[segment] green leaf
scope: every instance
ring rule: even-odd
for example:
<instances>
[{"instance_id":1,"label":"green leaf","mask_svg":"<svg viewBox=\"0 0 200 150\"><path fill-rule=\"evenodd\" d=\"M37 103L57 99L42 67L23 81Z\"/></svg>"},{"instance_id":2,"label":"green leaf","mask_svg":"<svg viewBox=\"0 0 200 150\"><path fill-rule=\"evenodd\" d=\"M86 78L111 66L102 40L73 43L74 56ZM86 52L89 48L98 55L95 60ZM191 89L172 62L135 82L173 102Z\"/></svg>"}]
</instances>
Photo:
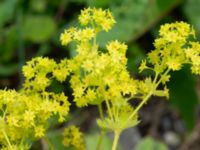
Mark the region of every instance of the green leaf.
<instances>
[{"instance_id":1,"label":"green leaf","mask_svg":"<svg viewBox=\"0 0 200 150\"><path fill-rule=\"evenodd\" d=\"M0 30L1 28L4 24L5 23L11 19L12 19L13 15L14 17L14 12L17 2L17 0L3 0L5 1L1 1L0 4Z\"/></svg>"},{"instance_id":2,"label":"green leaf","mask_svg":"<svg viewBox=\"0 0 200 150\"><path fill-rule=\"evenodd\" d=\"M175 1L178 1L176 0L166 0L168 1L164 0L156 0L158 6L158 10L159 9L163 11L165 10L166 11L169 7L173 7Z\"/></svg>"},{"instance_id":3,"label":"green leaf","mask_svg":"<svg viewBox=\"0 0 200 150\"><path fill-rule=\"evenodd\" d=\"M48 40L52 37L56 30L56 25L53 19L49 16L37 16L29 15L25 18L22 29L23 31L23 36L24 38L33 42L40 43L44 42Z\"/></svg>"},{"instance_id":4,"label":"green leaf","mask_svg":"<svg viewBox=\"0 0 200 150\"><path fill-rule=\"evenodd\" d=\"M87 135L85 138L86 142L86 146L87 150L95 150L96 148L97 143L99 138L99 135L97 134L90 134L92 135ZM112 144L112 142L108 137L104 136L101 146L101 149L106 150L111 150Z\"/></svg>"},{"instance_id":5,"label":"green leaf","mask_svg":"<svg viewBox=\"0 0 200 150\"><path fill-rule=\"evenodd\" d=\"M105 44L108 41L117 39L121 41L125 41L128 42L133 41L138 38L148 30L149 30L154 23L160 19L168 12L173 8L179 4L183 0L170 0L170 3L163 4L163 0L150 0L152 1L146 0L124 0L126 1L121 1L121 4L116 4L114 1L110 8L117 22L111 31L107 33L104 32L100 34L98 38L101 42L100 41L101 46Z\"/></svg>"},{"instance_id":6,"label":"green leaf","mask_svg":"<svg viewBox=\"0 0 200 150\"><path fill-rule=\"evenodd\" d=\"M170 101L171 105L177 109L179 111L183 118L186 123L187 128L191 130L194 126L195 120L194 115L195 117L195 109L198 103L198 100L197 95L195 91L195 87L196 83L194 76L192 75L189 67L187 66L180 71L172 73L172 74L169 85L170 93Z\"/></svg>"},{"instance_id":7,"label":"green leaf","mask_svg":"<svg viewBox=\"0 0 200 150\"><path fill-rule=\"evenodd\" d=\"M0 39L0 63L4 62L8 62L12 60L11 59L15 56L16 50L17 41L16 26L14 25L12 26L10 26L6 28L4 28L4 37L1 41Z\"/></svg>"},{"instance_id":8,"label":"green leaf","mask_svg":"<svg viewBox=\"0 0 200 150\"><path fill-rule=\"evenodd\" d=\"M8 76L13 74L17 72L19 68L19 65L17 64L12 64L4 65L0 64L0 76Z\"/></svg>"},{"instance_id":9,"label":"green leaf","mask_svg":"<svg viewBox=\"0 0 200 150\"><path fill-rule=\"evenodd\" d=\"M47 5L47 1L45 0L30 0L30 2L29 2L32 9L37 12L44 12L46 8Z\"/></svg>"},{"instance_id":10,"label":"green leaf","mask_svg":"<svg viewBox=\"0 0 200 150\"><path fill-rule=\"evenodd\" d=\"M108 3L108 0L88 0L86 1L88 6L91 6L102 7L106 6ZM109 0L109 1L113 1L114 0Z\"/></svg>"},{"instance_id":11,"label":"green leaf","mask_svg":"<svg viewBox=\"0 0 200 150\"><path fill-rule=\"evenodd\" d=\"M168 150L167 146L164 144L150 137L147 137L143 139L139 142L134 150Z\"/></svg>"},{"instance_id":12,"label":"green leaf","mask_svg":"<svg viewBox=\"0 0 200 150\"><path fill-rule=\"evenodd\" d=\"M198 33L197 35L199 35L200 31L200 8L199 10L200 6L200 1L198 0L188 0L184 3L183 10L183 11L185 15L189 21L194 27L195 29Z\"/></svg>"}]
</instances>

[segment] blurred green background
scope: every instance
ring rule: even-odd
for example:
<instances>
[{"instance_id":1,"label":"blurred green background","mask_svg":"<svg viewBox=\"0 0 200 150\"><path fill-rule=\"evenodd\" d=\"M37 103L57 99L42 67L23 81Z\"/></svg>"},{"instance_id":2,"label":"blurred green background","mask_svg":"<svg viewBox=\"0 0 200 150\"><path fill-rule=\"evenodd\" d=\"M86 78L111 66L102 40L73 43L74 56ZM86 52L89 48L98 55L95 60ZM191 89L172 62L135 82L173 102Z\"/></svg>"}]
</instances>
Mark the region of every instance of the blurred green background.
<instances>
[{"instance_id":1,"label":"blurred green background","mask_svg":"<svg viewBox=\"0 0 200 150\"><path fill-rule=\"evenodd\" d=\"M60 44L59 37L61 32L66 28L77 23L77 17L83 7L99 7L111 10L117 22L113 29L108 33L101 33L98 38L98 41L103 49L106 42L113 39L117 39L128 44L129 48L127 54L128 60L128 69L133 76L137 77L141 77L138 73L138 69L137 68L141 60L146 57L146 53L153 49L153 41L157 36L160 25L170 22L181 21L185 21L191 24L197 32L197 38L200 39L200 0L0 0L0 89L9 88L19 88L23 82L23 77L21 73L21 68L27 60L37 56L46 56L58 60L66 57L71 58L74 54L73 46L63 47ZM187 65L182 71L173 73L171 82L169 83L170 91L170 101L166 103L168 109L176 112L183 125L185 129L183 135L181 132L181 141L178 146L184 145L186 135L191 135L195 132L199 122L197 110L199 103L199 99L198 94L200 89L199 84L199 78L195 76L191 75ZM56 84L52 87L56 90L61 90L68 87ZM49 137L55 142L58 138L56 133L49 133ZM145 139L142 143L149 142L152 144L161 144L154 143L153 139ZM93 134L94 138L90 136L87 138L90 143L96 137ZM141 137L148 135L146 131L145 134L140 133ZM141 146L137 146L137 150L141 149ZM91 112L90 108L86 113L87 114ZM105 143L105 145L109 145L109 142ZM163 137L161 132L159 136ZM166 143L170 146L165 140L162 140ZM81 113L75 111L73 113ZM162 120L162 116L158 119ZM146 150L143 146L142 150ZM144 130L141 125L142 131ZM61 150L62 148L56 148Z\"/></svg>"}]
</instances>

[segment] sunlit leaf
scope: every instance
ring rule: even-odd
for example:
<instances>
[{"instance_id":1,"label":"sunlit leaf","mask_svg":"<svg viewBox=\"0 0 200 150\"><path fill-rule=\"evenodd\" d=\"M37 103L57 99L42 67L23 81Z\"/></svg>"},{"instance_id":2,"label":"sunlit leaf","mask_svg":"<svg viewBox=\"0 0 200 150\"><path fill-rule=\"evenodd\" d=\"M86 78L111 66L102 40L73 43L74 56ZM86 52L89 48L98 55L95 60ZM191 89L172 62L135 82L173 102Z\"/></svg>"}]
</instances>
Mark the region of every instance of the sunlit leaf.
<instances>
[{"instance_id":1,"label":"sunlit leaf","mask_svg":"<svg viewBox=\"0 0 200 150\"><path fill-rule=\"evenodd\" d=\"M97 134L90 134L92 135L87 135L85 139L86 139L86 144L87 150L95 150L96 148L97 143L99 139L99 135ZM112 141L105 136L104 137L101 145L101 149L106 150L110 150L112 146Z\"/></svg>"},{"instance_id":2,"label":"sunlit leaf","mask_svg":"<svg viewBox=\"0 0 200 150\"><path fill-rule=\"evenodd\" d=\"M108 33L103 33L97 38L101 41L101 45L104 45L105 42L111 40L117 39L119 40L128 42L133 41L138 38L153 26L153 24L163 17L169 11L176 6L181 3L182 0L170 0L170 2L169 3L163 2L163 0L128 0L124 1L121 1L121 4L117 4L113 2L114 4L111 5L110 8L112 12L115 17L117 22L112 30Z\"/></svg>"},{"instance_id":3,"label":"sunlit leaf","mask_svg":"<svg viewBox=\"0 0 200 150\"><path fill-rule=\"evenodd\" d=\"M16 6L17 0L3 0L5 1L1 1L0 4L0 31L1 29L1 28L4 24L5 23L10 20L13 16L14 11Z\"/></svg>"},{"instance_id":4,"label":"sunlit leaf","mask_svg":"<svg viewBox=\"0 0 200 150\"><path fill-rule=\"evenodd\" d=\"M9 64L7 65L0 65L0 76L8 76L13 74L17 72L19 68L19 65L17 64Z\"/></svg>"},{"instance_id":5,"label":"sunlit leaf","mask_svg":"<svg viewBox=\"0 0 200 150\"><path fill-rule=\"evenodd\" d=\"M134 150L168 150L167 146L164 144L150 137L147 137L143 139L139 142Z\"/></svg>"},{"instance_id":6,"label":"sunlit leaf","mask_svg":"<svg viewBox=\"0 0 200 150\"><path fill-rule=\"evenodd\" d=\"M26 16L23 26L22 31L23 29L23 34L24 38L33 42L37 42L38 43L43 42L48 40L52 37L56 30L56 25L53 19L49 16L41 16L41 15L36 16L28 15L30 16Z\"/></svg>"}]
</instances>

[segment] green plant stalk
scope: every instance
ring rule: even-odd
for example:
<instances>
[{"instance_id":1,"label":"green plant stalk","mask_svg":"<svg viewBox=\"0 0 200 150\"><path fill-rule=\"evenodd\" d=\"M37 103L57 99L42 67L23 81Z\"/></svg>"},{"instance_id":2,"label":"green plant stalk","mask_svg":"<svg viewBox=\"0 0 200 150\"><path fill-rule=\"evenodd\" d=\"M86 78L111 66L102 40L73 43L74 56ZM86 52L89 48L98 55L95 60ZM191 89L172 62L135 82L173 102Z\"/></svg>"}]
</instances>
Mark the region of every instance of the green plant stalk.
<instances>
[{"instance_id":1,"label":"green plant stalk","mask_svg":"<svg viewBox=\"0 0 200 150\"><path fill-rule=\"evenodd\" d=\"M127 121L131 119L139 110L148 100L152 95L153 93L153 91L150 91L144 98L142 101L136 108L130 116ZM155 91L161 82L162 80L162 76L157 82L158 74L157 72L153 82L155 85L155 89L154 89ZM170 69L168 68L163 75L165 75L169 73Z\"/></svg>"},{"instance_id":2,"label":"green plant stalk","mask_svg":"<svg viewBox=\"0 0 200 150\"><path fill-rule=\"evenodd\" d=\"M10 150L13 150L12 146L8 137L4 129L3 128L2 132L5 138Z\"/></svg>"},{"instance_id":3,"label":"green plant stalk","mask_svg":"<svg viewBox=\"0 0 200 150\"><path fill-rule=\"evenodd\" d=\"M98 108L100 116L101 119L105 118L104 117L102 106L101 102L99 105L98 103Z\"/></svg>"},{"instance_id":4,"label":"green plant stalk","mask_svg":"<svg viewBox=\"0 0 200 150\"><path fill-rule=\"evenodd\" d=\"M24 137L23 135L23 138L22 138L19 146L20 150L21 150L25 149L23 147Z\"/></svg>"},{"instance_id":5,"label":"green plant stalk","mask_svg":"<svg viewBox=\"0 0 200 150\"><path fill-rule=\"evenodd\" d=\"M153 94L153 90L155 90L156 90L159 85L160 84L162 80L162 75L161 77L157 82L158 76L160 74L156 73L155 77L153 81L153 82L155 85L155 89L154 88L151 92L150 90L149 92L143 99L141 103L140 103L129 117L125 123L126 124L133 116L134 118L134 116L141 108L148 100L152 95ZM168 68L164 73L163 75L165 75L169 73L170 69ZM114 142L116 142L115 140Z\"/></svg>"},{"instance_id":6,"label":"green plant stalk","mask_svg":"<svg viewBox=\"0 0 200 150\"><path fill-rule=\"evenodd\" d=\"M103 141L103 138L105 134L105 130L101 129L100 135L97 143L96 150L100 150L102 141ZM103 119L104 117L102 106L101 102L98 106L99 114L100 114L100 118Z\"/></svg>"},{"instance_id":7,"label":"green plant stalk","mask_svg":"<svg viewBox=\"0 0 200 150\"><path fill-rule=\"evenodd\" d=\"M120 135L121 132L119 131L115 131L114 137L114 141L112 146L112 150L116 150L117 148L118 142Z\"/></svg>"},{"instance_id":8,"label":"green plant stalk","mask_svg":"<svg viewBox=\"0 0 200 150\"><path fill-rule=\"evenodd\" d=\"M105 100L106 104L106 106L108 110L109 117L113 120L114 120L113 114L111 110L111 107L108 100Z\"/></svg>"}]
</instances>

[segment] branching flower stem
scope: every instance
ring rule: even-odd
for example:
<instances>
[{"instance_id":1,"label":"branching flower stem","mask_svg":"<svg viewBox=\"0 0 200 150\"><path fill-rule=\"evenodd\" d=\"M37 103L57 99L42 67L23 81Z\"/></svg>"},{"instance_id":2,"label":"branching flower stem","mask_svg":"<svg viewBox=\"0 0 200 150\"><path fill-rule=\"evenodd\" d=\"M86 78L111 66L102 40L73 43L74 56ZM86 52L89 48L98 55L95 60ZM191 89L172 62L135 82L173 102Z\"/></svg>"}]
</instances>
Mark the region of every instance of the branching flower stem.
<instances>
[{"instance_id":1,"label":"branching flower stem","mask_svg":"<svg viewBox=\"0 0 200 150\"><path fill-rule=\"evenodd\" d=\"M159 73L156 73L155 77L154 78L153 82L155 86L154 89L153 89L150 91L149 92L143 99L142 101L136 108L132 113L124 124L126 124L130 119L134 117L144 104L146 104L146 103L153 94L154 90L155 91L162 81L163 76L164 76L168 74L170 70L169 67L163 74L163 75L162 74L159 80L158 79ZM112 150L116 150L119 137L121 132L119 132L115 131L115 135L113 143Z\"/></svg>"}]
</instances>

